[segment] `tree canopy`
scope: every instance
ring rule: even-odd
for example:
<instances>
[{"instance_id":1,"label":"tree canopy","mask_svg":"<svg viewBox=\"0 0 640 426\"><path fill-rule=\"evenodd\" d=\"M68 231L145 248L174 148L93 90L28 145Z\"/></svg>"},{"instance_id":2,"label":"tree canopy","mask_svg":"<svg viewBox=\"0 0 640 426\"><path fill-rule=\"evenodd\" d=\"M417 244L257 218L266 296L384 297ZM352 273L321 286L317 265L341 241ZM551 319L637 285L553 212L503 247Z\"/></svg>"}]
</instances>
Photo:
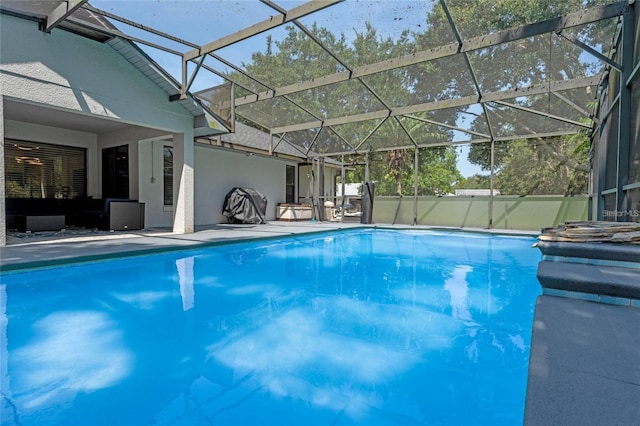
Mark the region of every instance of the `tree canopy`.
<instances>
[{"instance_id":1,"label":"tree canopy","mask_svg":"<svg viewBox=\"0 0 640 426\"><path fill-rule=\"evenodd\" d=\"M391 108L513 88L534 83L547 82L591 75L600 65L593 60L586 60L580 48L552 33L479 50L468 55L467 59L474 72L475 80L465 63L449 59L428 61L273 99L262 107L279 106L288 122L321 120ZM452 127L462 127L481 134L487 134L491 125L493 137L509 134L536 134L545 130L535 115L522 112L530 109L551 115L567 106L562 97L545 94L514 99L511 105L498 103L484 106L487 119L463 106L452 111L431 111L413 116L393 117L378 121L373 129L370 122L355 122L334 127L287 133L285 140L314 154L322 154L342 149L373 152L371 177L378 182L377 193L384 195L413 193L414 177L414 149L410 146L443 145L454 138ZM288 26L286 37L277 41L268 37L264 51L253 53L251 62L242 65L254 81L234 72L227 77L250 91L257 92L329 75L448 42L444 35L452 31L443 9L433 6L425 17L424 30L408 30L383 38L369 22L362 31L353 30L354 34L335 34L314 24L310 29L326 50L293 25ZM588 164L588 134L555 138L551 141L533 138L497 143L494 149L494 186L504 194L570 194L586 192ZM449 12L455 19L461 37L472 37L559 16L582 7L609 3L605 0L477 0L446 2ZM450 145L431 149L419 149L418 186L420 195L443 195L457 188L490 184L488 178L482 175L464 179L457 168L458 151ZM489 173L491 165L491 143L471 144L467 160ZM603 38L598 34L605 26L597 24L577 29L581 40L592 45ZM283 123L260 122L260 114L253 114L259 124L269 129ZM574 124L558 120L559 128ZM433 125L434 120L450 127ZM241 89L240 95L249 94ZM375 152L385 146L385 151Z\"/></svg>"}]
</instances>

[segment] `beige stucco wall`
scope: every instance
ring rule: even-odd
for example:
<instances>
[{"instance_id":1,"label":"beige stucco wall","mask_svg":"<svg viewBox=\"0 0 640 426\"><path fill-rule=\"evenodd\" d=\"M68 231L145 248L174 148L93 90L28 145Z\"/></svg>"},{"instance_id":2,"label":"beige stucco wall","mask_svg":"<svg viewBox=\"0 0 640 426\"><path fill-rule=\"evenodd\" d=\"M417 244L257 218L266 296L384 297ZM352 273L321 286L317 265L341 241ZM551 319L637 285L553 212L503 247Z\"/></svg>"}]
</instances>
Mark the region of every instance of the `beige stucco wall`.
<instances>
[{"instance_id":1,"label":"beige stucco wall","mask_svg":"<svg viewBox=\"0 0 640 426\"><path fill-rule=\"evenodd\" d=\"M261 192L267 199L267 209L266 220L276 220L276 204L285 202L286 186L286 165L296 165L295 162L259 155L249 155L242 152L219 149L196 144L195 155L195 215L196 225L203 225L219 223L226 223L226 218L221 214L225 196L233 187L249 187Z\"/></svg>"}]
</instances>

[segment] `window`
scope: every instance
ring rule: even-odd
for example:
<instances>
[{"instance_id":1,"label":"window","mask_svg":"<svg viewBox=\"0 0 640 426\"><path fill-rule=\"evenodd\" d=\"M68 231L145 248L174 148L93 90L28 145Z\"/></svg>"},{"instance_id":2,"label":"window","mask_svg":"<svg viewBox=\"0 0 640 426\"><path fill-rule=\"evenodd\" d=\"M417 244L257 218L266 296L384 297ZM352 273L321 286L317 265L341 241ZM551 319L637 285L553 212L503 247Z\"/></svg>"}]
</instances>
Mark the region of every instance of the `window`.
<instances>
[{"instance_id":1,"label":"window","mask_svg":"<svg viewBox=\"0 0 640 426\"><path fill-rule=\"evenodd\" d=\"M286 165L286 198L285 203L295 203L295 166Z\"/></svg>"},{"instance_id":2,"label":"window","mask_svg":"<svg viewBox=\"0 0 640 426\"><path fill-rule=\"evenodd\" d=\"M113 147L102 149L102 198L121 198L125 199L129 198L129 170L128 145L124 145Z\"/></svg>"},{"instance_id":3,"label":"window","mask_svg":"<svg viewBox=\"0 0 640 426\"><path fill-rule=\"evenodd\" d=\"M5 144L5 185L7 198L68 198L83 197L87 196L86 161L86 149L82 148L59 145L12 140L6 139Z\"/></svg>"},{"instance_id":4,"label":"window","mask_svg":"<svg viewBox=\"0 0 640 426\"><path fill-rule=\"evenodd\" d=\"M164 146L163 153L163 177L164 199L164 206L173 206L173 156L172 147L168 146Z\"/></svg>"}]
</instances>

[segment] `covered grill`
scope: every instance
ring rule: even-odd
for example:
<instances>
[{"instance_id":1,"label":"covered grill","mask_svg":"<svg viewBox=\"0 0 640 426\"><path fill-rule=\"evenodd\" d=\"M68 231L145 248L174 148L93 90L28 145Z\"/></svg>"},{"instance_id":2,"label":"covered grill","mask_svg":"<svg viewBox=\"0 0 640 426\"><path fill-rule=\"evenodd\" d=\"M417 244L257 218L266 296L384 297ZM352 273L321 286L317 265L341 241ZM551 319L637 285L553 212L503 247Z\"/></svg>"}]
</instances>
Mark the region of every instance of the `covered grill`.
<instances>
[{"instance_id":1,"label":"covered grill","mask_svg":"<svg viewBox=\"0 0 640 426\"><path fill-rule=\"evenodd\" d=\"M252 188L245 188L235 187L226 195L222 213L227 219L229 223L260 224L265 222L266 209L267 205L267 200L264 195Z\"/></svg>"}]
</instances>

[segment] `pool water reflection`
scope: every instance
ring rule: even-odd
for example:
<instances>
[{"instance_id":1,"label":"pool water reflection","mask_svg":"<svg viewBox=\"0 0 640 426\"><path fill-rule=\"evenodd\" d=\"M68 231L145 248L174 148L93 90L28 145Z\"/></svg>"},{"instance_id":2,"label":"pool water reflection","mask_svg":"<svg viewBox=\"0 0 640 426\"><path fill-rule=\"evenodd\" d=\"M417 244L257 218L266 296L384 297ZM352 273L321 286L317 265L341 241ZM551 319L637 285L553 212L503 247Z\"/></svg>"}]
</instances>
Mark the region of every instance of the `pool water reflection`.
<instances>
[{"instance_id":1,"label":"pool water reflection","mask_svg":"<svg viewBox=\"0 0 640 426\"><path fill-rule=\"evenodd\" d=\"M6 275L2 276L2 425L89 424L345 425L350 424L522 424L533 309L539 287L535 276L539 253L531 248L532 239L460 233L376 230L357 230L258 242L244 243Z\"/></svg>"}]
</instances>

